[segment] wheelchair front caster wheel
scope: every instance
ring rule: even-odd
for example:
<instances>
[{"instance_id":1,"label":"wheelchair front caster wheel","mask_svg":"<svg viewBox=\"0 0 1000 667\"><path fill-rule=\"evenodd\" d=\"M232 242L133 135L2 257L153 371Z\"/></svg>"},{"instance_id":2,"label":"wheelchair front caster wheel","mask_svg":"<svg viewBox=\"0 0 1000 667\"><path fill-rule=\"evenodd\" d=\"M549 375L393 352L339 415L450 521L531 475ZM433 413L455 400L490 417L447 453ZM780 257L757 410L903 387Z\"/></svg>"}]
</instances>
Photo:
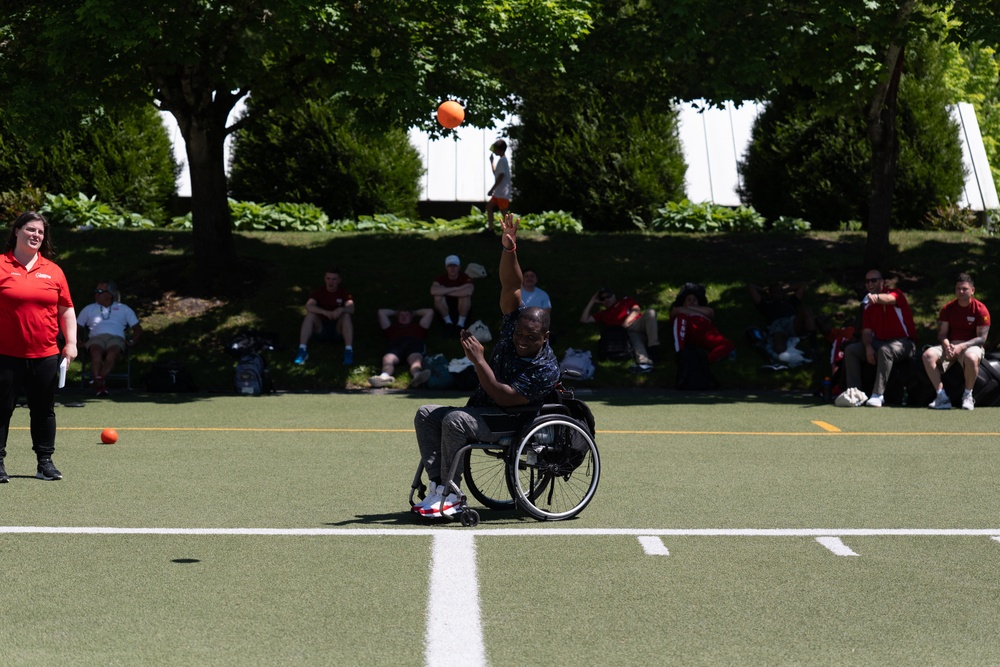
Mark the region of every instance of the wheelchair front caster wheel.
<instances>
[{"instance_id":1,"label":"wheelchair front caster wheel","mask_svg":"<svg viewBox=\"0 0 1000 667\"><path fill-rule=\"evenodd\" d=\"M461 524L465 527L474 527L478 525L480 520L478 512L470 509L461 513Z\"/></svg>"}]
</instances>

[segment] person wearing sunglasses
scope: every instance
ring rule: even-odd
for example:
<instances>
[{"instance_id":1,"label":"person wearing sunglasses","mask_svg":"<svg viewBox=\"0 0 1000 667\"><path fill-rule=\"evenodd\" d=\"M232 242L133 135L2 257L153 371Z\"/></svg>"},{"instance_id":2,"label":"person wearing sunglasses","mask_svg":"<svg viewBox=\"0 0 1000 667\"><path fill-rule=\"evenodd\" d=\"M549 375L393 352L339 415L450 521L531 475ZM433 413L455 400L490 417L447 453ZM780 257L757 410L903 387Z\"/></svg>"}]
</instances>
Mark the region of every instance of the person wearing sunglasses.
<instances>
[{"instance_id":1,"label":"person wearing sunglasses","mask_svg":"<svg viewBox=\"0 0 1000 667\"><path fill-rule=\"evenodd\" d=\"M142 328L134 311L128 306L120 303L120 293L114 280L101 280L94 291L95 301L82 309L77 319L80 328L81 340L86 336L85 344L90 355L94 389L97 396L107 396L106 378L113 370L119 358L129 346L134 345L142 334Z\"/></svg>"},{"instance_id":2,"label":"person wearing sunglasses","mask_svg":"<svg viewBox=\"0 0 1000 667\"><path fill-rule=\"evenodd\" d=\"M62 474L51 460L55 449L56 423L54 400L61 363L70 364L77 356L76 315L65 274L54 261L48 220L36 212L24 212L11 225L5 253L0 256L0 484L10 480L4 466L10 423L17 397L23 393L27 399L32 447L37 459L37 478L48 481L62 479ZM66 342L60 351L58 339L61 330Z\"/></svg>"},{"instance_id":3,"label":"person wearing sunglasses","mask_svg":"<svg viewBox=\"0 0 1000 667\"><path fill-rule=\"evenodd\" d=\"M871 394L864 404L870 407L884 407L883 394L894 363L914 358L917 336L912 313L905 296L900 289L887 287L881 272L877 270L867 271L865 282L866 295L862 299L863 312L862 319L862 340L848 345L845 350L847 388L860 388L862 381L862 362L876 367L876 375Z\"/></svg>"}]
</instances>

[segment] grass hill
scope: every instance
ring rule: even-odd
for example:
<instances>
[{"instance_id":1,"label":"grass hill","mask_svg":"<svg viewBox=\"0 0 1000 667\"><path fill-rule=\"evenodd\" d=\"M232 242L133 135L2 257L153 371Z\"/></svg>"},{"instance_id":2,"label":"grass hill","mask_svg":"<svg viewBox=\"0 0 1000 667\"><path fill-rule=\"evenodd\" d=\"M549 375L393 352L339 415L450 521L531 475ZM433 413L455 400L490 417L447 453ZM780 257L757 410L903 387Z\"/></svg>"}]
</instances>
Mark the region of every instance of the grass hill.
<instances>
[{"instance_id":1,"label":"grass hill","mask_svg":"<svg viewBox=\"0 0 1000 667\"><path fill-rule=\"evenodd\" d=\"M190 263L190 232L97 230L72 231L56 228L52 235L78 309L90 302L95 282L104 277L118 281L125 302L135 308L147 333L133 352L133 380L139 379L157 359L183 360L203 390L230 392L234 361L224 350L234 333L248 327L275 333L280 347L268 356L278 390L321 391L367 388L367 377L378 369L383 345L375 314L378 307L430 307L429 285L443 270L446 255L459 254L463 268L471 261L485 265L491 275L476 281L473 319L481 318L496 332L499 319L497 266L500 254L499 239L468 233L437 234L311 233L239 233L236 244L245 264L225 292L204 297ZM862 266L863 233L814 233L798 235L754 234L696 235L623 233L544 235L524 232L518 250L522 267L535 269L552 298L554 347L560 358L567 347L596 349L597 327L578 323L579 314L592 294L603 285L611 285L620 296L629 295L660 312L662 341L671 344L666 312L682 284L689 281L705 283L721 331L737 343L738 359L715 366L725 388L764 389L810 389L829 365L824 363L776 374L760 373L761 361L743 337L746 327L762 323L748 296L745 284L806 281L810 287L806 299L817 314L849 316L857 306L857 295L866 267ZM892 234L892 255L886 270L911 301L923 344L934 342L937 310L953 293L955 275L969 270L977 280L977 296L1000 312L1000 284L995 261L1000 244L997 238L959 233L906 231ZM354 367L341 366L341 349L312 343L308 365L299 368L292 363L305 301L328 267L339 267L357 303ZM632 377L625 362L600 364L591 386L673 387L675 366L668 358L649 375ZM457 341L444 339L436 322L428 342L429 350L452 358L462 355Z\"/></svg>"}]
</instances>

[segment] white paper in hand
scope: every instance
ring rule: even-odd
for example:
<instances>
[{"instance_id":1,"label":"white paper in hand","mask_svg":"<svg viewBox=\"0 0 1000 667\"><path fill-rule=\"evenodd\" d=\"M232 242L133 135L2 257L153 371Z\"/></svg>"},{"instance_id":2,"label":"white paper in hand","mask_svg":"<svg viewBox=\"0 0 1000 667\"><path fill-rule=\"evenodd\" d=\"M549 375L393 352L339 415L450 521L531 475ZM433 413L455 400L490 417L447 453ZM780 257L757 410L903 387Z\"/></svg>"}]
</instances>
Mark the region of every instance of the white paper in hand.
<instances>
[{"instance_id":1,"label":"white paper in hand","mask_svg":"<svg viewBox=\"0 0 1000 667\"><path fill-rule=\"evenodd\" d=\"M58 387L61 388L65 387L67 373L69 362L68 358L63 357L60 363L59 368L59 374Z\"/></svg>"}]
</instances>

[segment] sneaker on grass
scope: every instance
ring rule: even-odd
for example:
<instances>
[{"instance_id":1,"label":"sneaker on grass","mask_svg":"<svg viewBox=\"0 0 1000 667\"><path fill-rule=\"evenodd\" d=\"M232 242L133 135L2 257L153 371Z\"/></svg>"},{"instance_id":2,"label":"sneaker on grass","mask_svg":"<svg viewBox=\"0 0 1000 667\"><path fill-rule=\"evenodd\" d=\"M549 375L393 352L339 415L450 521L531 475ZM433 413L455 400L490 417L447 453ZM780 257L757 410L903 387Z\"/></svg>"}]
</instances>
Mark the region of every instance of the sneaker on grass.
<instances>
[{"instance_id":1,"label":"sneaker on grass","mask_svg":"<svg viewBox=\"0 0 1000 667\"><path fill-rule=\"evenodd\" d=\"M431 371L428 369L423 369L414 374L409 383L409 387L412 388L418 387L425 384L431 378Z\"/></svg>"},{"instance_id":2,"label":"sneaker on grass","mask_svg":"<svg viewBox=\"0 0 1000 667\"><path fill-rule=\"evenodd\" d=\"M963 396L961 408L965 410L973 410L975 403L974 399L971 393L968 393Z\"/></svg>"},{"instance_id":3,"label":"sneaker on grass","mask_svg":"<svg viewBox=\"0 0 1000 667\"><path fill-rule=\"evenodd\" d=\"M371 386L377 388L382 388L390 385L396 380L393 376L383 373L379 375L372 376L367 380Z\"/></svg>"},{"instance_id":4,"label":"sneaker on grass","mask_svg":"<svg viewBox=\"0 0 1000 667\"><path fill-rule=\"evenodd\" d=\"M304 348L300 347L294 361L295 365L303 365L307 360L309 356L307 350Z\"/></svg>"},{"instance_id":5,"label":"sneaker on grass","mask_svg":"<svg viewBox=\"0 0 1000 667\"><path fill-rule=\"evenodd\" d=\"M884 403L883 396L873 395L865 403L865 405L871 407L883 407Z\"/></svg>"},{"instance_id":6,"label":"sneaker on grass","mask_svg":"<svg viewBox=\"0 0 1000 667\"><path fill-rule=\"evenodd\" d=\"M48 481L61 480L62 476L61 472L56 468L50 458L44 458L38 460L36 477L40 479Z\"/></svg>"},{"instance_id":7,"label":"sneaker on grass","mask_svg":"<svg viewBox=\"0 0 1000 667\"><path fill-rule=\"evenodd\" d=\"M9 483L9 477L4 467L2 458L0 461L0 483Z\"/></svg>"},{"instance_id":8,"label":"sneaker on grass","mask_svg":"<svg viewBox=\"0 0 1000 667\"><path fill-rule=\"evenodd\" d=\"M929 404L929 408L934 409L940 410L944 410L951 409L952 405L947 395L942 394L938 394L935 399Z\"/></svg>"},{"instance_id":9,"label":"sneaker on grass","mask_svg":"<svg viewBox=\"0 0 1000 667\"><path fill-rule=\"evenodd\" d=\"M343 365L353 365L353 349L345 349L343 359Z\"/></svg>"}]
</instances>

